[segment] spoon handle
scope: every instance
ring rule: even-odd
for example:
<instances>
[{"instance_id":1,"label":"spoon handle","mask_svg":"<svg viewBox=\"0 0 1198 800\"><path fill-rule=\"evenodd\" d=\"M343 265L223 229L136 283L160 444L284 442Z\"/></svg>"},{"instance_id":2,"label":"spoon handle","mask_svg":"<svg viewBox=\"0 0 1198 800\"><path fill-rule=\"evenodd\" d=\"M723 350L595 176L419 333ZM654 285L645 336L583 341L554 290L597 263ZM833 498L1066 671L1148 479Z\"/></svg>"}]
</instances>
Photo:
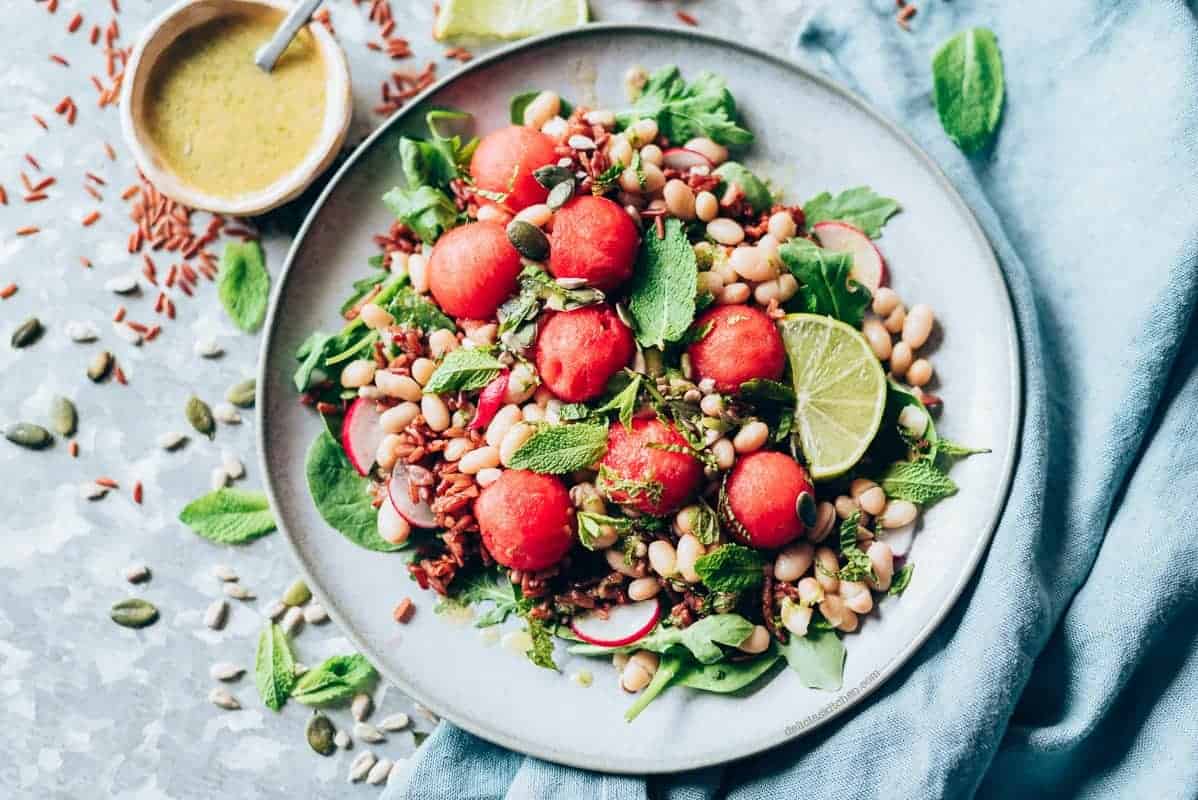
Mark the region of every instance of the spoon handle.
<instances>
[{"instance_id":1,"label":"spoon handle","mask_svg":"<svg viewBox=\"0 0 1198 800\"><path fill-rule=\"evenodd\" d=\"M323 0L299 0L295 7L289 12L270 40L255 53L255 63L258 67L267 72L272 71L276 63L286 48L302 27L307 24L312 15Z\"/></svg>"}]
</instances>

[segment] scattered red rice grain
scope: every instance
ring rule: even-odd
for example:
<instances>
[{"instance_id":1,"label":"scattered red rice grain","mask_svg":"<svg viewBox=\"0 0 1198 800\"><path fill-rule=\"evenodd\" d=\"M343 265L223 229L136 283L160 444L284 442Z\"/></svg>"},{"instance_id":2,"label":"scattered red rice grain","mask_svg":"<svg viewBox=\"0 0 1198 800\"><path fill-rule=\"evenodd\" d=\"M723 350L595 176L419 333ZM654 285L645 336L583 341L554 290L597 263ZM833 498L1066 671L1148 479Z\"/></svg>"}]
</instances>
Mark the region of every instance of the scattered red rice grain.
<instances>
[{"instance_id":1,"label":"scattered red rice grain","mask_svg":"<svg viewBox=\"0 0 1198 800\"><path fill-rule=\"evenodd\" d=\"M100 34L100 29L98 25L93 25L89 37L90 44L94 45L97 44Z\"/></svg>"},{"instance_id":2,"label":"scattered red rice grain","mask_svg":"<svg viewBox=\"0 0 1198 800\"><path fill-rule=\"evenodd\" d=\"M61 115L67 111L71 104L71 98L68 96L62 99L54 108L54 113Z\"/></svg>"},{"instance_id":3,"label":"scattered red rice grain","mask_svg":"<svg viewBox=\"0 0 1198 800\"><path fill-rule=\"evenodd\" d=\"M106 181L99 176L89 171L85 172L85 177L101 185L102 186L106 185Z\"/></svg>"},{"instance_id":4,"label":"scattered red rice grain","mask_svg":"<svg viewBox=\"0 0 1198 800\"><path fill-rule=\"evenodd\" d=\"M92 268L93 265L89 258L80 255L79 259L82 266L89 269Z\"/></svg>"},{"instance_id":5,"label":"scattered red rice grain","mask_svg":"<svg viewBox=\"0 0 1198 800\"><path fill-rule=\"evenodd\" d=\"M72 33L76 32L83 22L83 17L81 13L76 13L69 22L67 28L68 33Z\"/></svg>"},{"instance_id":6,"label":"scattered red rice grain","mask_svg":"<svg viewBox=\"0 0 1198 800\"><path fill-rule=\"evenodd\" d=\"M119 0L109 0L114 13L120 13L120 9Z\"/></svg>"},{"instance_id":7,"label":"scattered red rice grain","mask_svg":"<svg viewBox=\"0 0 1198 800\"><path fill-rule=\"evenodd\" d=\"M56 12L58 5L58 0L50 0L47 4L47 11L52 14Z\"/></svg>"},{"instance_id":8,"label":"scattered red rice grain","mask_svg":"<svg viewBox=\"0 0 1198 800\"><path fill-rule=\"evenodd\" d=\"M115 150L111 144L107 142L103 142L103 146L108 157L112 161L116 161L117 155Z\"/></svg>"},{"instance_id":9,"label":"scattered red rice grain","mask_svg":"<svg viewBox=\"0 0 1198 800\"><path fill-rule=\"evenodd\" d=\"M125 374L119 364L113 366L113 373L116 381L122 385L127 385L128 382Z\"/></svg>"},{"instance_id":10,"label":"scattered red rice grain","mask_svg":"<svg viewBox=\"0 0 1198 800\"><path fill-rule=\"evenodd\" d=\"M31 116L37 124L45 130L48 130L48 126L44 119L40 116L36 114L32 114Z\"/></svg>"},{"instance_id":11,"label":"scattered red rice grain","mask_svg":"<svg viewBox=\"0 0 1198 800\"><path fill-rule=\"evenodd\" d=\"M683 10L680 9L675 12L678 19L685 24L691 26L695 27L699 26L699 22L694 16Z\"/></svg>"},{"instance_id":12,"label":"scattered red rice grain","mask_svg":"<svg viewBox=\"0 0 1198 800\"><path fill-rule=\"evenodd\" d=\"M97 76L93 75L90 78L96 90L102 94L105 92L104 86Z\"/></svg>"},{"instance_id":13,"label":"scattered red rice grain","mask_svg":"<svg viewBox=\"0 0 1198 800\"><path fill-rule=\"evenodd\" d=\"M11 283L1 289L0 290L0 299L7 299L14 295L18 291L18 287L16 283Z\"/></svg>"},{"instance_id":14,"label":"scattered red rice grain","mask_svg":"<svg viewBox=\"0 0 1198 800\"><path fill-rule=\"evenodd\" d=\"M78 457L79 448L78 443L75 439L71 439L68 444L68 452L73 459Z\"/></svg>"},{"instance_id":15,"label":"scattered red rice grain","mask_svg":"<svg viewBox=\"0 0 1198 800\"><path fill-rule=\"evenodd\" d=\"M59 55L55 54L51 54L49 57L50 60L65 67L69 67L70 65L68 61L63 57Z\"/></svg>"},{"instance_id":16,"label":"scattered red rice grain","mask_svg":"<svg viewBox=\"0 0 1198 800\"><path fill-rule=\"evenodd\" d=\"M160 291L157 297L154 308L155 313L161 313L163 309L166 298L165 293Z\"/></svg>"},{"instance_id":17,"label":"scattered red rice grain","mask_svg":"<svg viewBox=\"0 0 1198 800\"><path fill-rule=\"evenodd\" d=\"M119 485L118 482L111 478L106 476L102 476L93 480L95 484L111 489L119 489Z\"/></svg>"},{"instance_id":18,"label":"scattered red rice grain","mask_svg":"<svg viewBox=\"0 0 1198 800\"><path fill-rule=\"evenodd\" d=\"M37 234L40 230L40 228L36 226L24 226L16 229L16 236L27 236Z\"/></svg>"},{"instance_id":19,"label":"scattered red rice grain","mask_svg":"<svg viewBox=\"0 0 1198 800\"><path fill-rule=\"evenodd\" d=\"M143 500L143 484L138 480L134 485L132 491L132 497L134 503L141 505Z\"/></svg>"},{"instance_id":20,"label":"scattered red rice grain","mask_svg":"<svg viewBox=\"0 0 1198 800\"><path fill-rule=\"evenodd\" d=\"M175 307L172 300L168 297L166 301L166 312L168 319L175 320Z\"/></svg>"},{"instance_id":21,"label":"scattered red rice grain","mask_svg":"<svg viewBox=\"0 0 1198 800\"><path fill-rule=\"evenodd\" d=\"M100 219L101 215L99 211L95 211L93 210L80 221L85 228L90 226Z\"/></svg>"},{"instance_id":22,"label":"scattered red rice grain","mask_svg":"<svg viewBox=\"0 0 1198 800\"><path fill-rule=\"evenodd\" d=\"M445 51L444 55L448 58L457 60L463 63L469 62L473 58L473 54L470 51L463 47L454 47Z\"/></svg>"},{"instance_id":23,"label":"scattered red rice grain","mask_svg":"<svg viewBox=\"0 0 1198 800\"><path fill-rule=\"evenodd\" d=\"M139 192L141 188L136 184L134 184L129 186L122 192L121 197L122 200L128 200Z\"/></svg>"},{"instance_id":24,"label":"scattered red rice grain","mask_svg":"<svg viewBox=\"0 0 1198 800\"><path fill-rule=\"evenodd\" d=\"M133 321L126 321L126 326L140 335L144 336L149 331L149 327L141 323Z\"/></svg>"},{"instance_id":25,"label":"scattered red rice grain","mask_svg":"<svg viewBox=\"0 0 1198 800\"><path fill-rule=\"evenodd\" d=\"M113 323L120 323L124 318L127 312L123 305L118 307L113 317Z\"/></svg>"},{"instance_id":26,"label":"scattered red rice grain","mask_svg":"<svg viewBox=\"0 0 1198 800\"><path fill-rule=\"evenodd\" d=\"M40 164L34 156L28 153L24 155L25 160L32 166L40 172L41 168Z\"/></svg>"},{"instance_id":27,"label":"scattered red rice grain","mask_svg":"<svg viewBox=\"0 0 1198 800\"><path fill-rule=\"evenodd\" d=\"M48 195L42 192L34 192L24 196L24 201L28 203L37 202L48 199Z\"/></svg>"},{"instance_id":28,"label":"scattered red rice grain","mask_svg":"<svg viewBox=\"0 0 1198 800\"><path fill-rule=\"evenodd\" d=\"M398 603L393 612L393 616L396 622L402 624L406 624L411 618L414 612L414 604L410 598L405 597Z\"/></svg>"},{"instance_id":29,"label":"scattered red rice grain","mask_svg":"<svg viewBox=\"0 0 1198 800\"><path fill-rule=\"evenodd\" d=\"M377 52L381 52L383 48L380 44L370 41L366 43L366 47Z\"/></svg>"},{"instance_id":30,"label":"scattered red rice grain","mask_svg":"<svg viewBox=\"0 0 1198 800\"><path fill-rule=\"evenodd\" d=\"M8 203L7 193L3 186L0 186L0 205L7 205Z\"/></svg>"},{"instance_id":31,"label":"scattered red rice grain","mask_svg":"<svg viewBox=\"0 0 1198 800\"><path fill-rule=\"evenodd\" d=\"M92 187L88 185L84 185L84 190L90 194L93 198L100 202L103 202L103 197L97 190Z\"/></svg>"},{"instance_id":32,"label":"scattered red rice grain","mask_svg":"<svg viewBox=\"0 0 1198 800\"><path fill-rule=\"evenodd\" d=\"M35 192L39 192L55 184L56 180L53 176L49 176L31 187L31 191Z\"/></svg>"},{"instance_id":33,"label":"scattered red rice grain","mask_svg":"<svg viewBox=\"0 0 1198 800\"><path fill-rule=\"evenodd\" d=\"M25 174L22 170L19 174L22 183L27 191L33 191L33 185L26 173Z\"/></svg>"}]
</instances>

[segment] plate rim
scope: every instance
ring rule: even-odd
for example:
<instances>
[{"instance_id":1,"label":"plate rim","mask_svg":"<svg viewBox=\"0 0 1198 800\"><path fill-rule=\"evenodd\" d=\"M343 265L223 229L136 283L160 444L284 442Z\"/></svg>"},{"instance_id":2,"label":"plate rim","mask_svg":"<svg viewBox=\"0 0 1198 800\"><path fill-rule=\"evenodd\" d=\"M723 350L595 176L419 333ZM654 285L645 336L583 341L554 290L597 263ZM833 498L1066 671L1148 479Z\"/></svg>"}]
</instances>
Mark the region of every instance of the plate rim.
<instances>
[{"instance_id":1,"label":"plate rim","mask_svg":"<svg viewBox=\"0 0 1198 800\"><path fill-rule=\"evenodd\" d=\"M772 741L757 740L652 769L623 769L582 754L568 754L451 712L413 689L407 682L384 667L377 667L384 678L413 700L461 728L493 744L557 764L612 774L669 774L731 762L780 747L831 722L869 697L903 667L945 620L973 578L999 524L1011 490L1024 418L1022 349L1011 289L992 245L976 215L936 161L896 123L853 90L790 57L711 33L672 25L619 22L594 22L525 39L477 58L431 85L394 113L361 141L325 185L296 233L274 283L260 347L256 374L259 407L265 408L270 385L267 367L279 316L279 297L308 234L333 191L372 147L413 113L427 98L471 74L523 51L580 38L627 33L696 40L768 61L844 99L879 123L921 162L965 218L970 236L982 246L991 280L1000 290L1005 309L1003 331L1012 368L1009 401L1012 412L1007 428L1006 454L984 527L961 572L942 601L907 645L895 652L884 665L854 686L842 687L827 704L797 725L787 726L783 737ZM264 489L272 508L280 507L266 453L266 424L263 418L256 427L255 443ZM325 597L325 608L343 633L365 656L377 650L347 622L335 600ZM277 523L306 582L319 586L297 541L280 518Z\"/></svg>"}]
</instances>

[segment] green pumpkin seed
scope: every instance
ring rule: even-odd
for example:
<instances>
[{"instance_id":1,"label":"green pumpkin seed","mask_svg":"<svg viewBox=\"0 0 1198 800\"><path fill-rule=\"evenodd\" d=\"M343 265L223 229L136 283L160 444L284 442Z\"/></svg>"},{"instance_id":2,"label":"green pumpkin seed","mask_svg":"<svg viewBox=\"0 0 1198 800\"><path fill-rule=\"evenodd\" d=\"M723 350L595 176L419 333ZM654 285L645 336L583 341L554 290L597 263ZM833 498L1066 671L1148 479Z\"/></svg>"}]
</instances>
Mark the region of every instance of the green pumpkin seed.
<instances>
[{"instance_id":1,"label":"green pumpkin seed","mask_svg":"<svg viewBox=\"0 0 1198 800\"><path fill-rule=\"evenodd\" d=\"M35 317L31 317L18 326L13 333L11 339L11 344L13 348L23 348L32 345L40 337L43 332L43 327L39 320Z\"/></svg>"},{"instance_id":2,"label":"green pumpkin seed","mask_svg":"<svg viewBox=\"0 0 1198 800\"><path fill-rule=\"evenodd\" d=\"M210 438L214 438L215 428L215 422L210 406L194 395L189 398L185 407L185 415L187 420L197 432Z\"/></svg>"},{"instance_id":3,"label":"green pumpkin seed","mask_svg":"<svg viewBox=\"0 0 1198 800\"><path fill-rule=\"evenodd\" d=\"M65 397L56 396L52 399L49 414L52 425L55 431L64 436L70 436L75 433L77 426L77 410L72 401Z\"/></svg>"},{"instance_id":4,"label":"green pumpkin seed","mask_svg":"<svg viewBox=\"0 0 1198 800\"><path fill-rule=\"evenodd\" d=\"M551 189L565 181L573 179L573 173L567 168L555 164L545 166L534 170L533 175L536 181L543 187L547 189Z\"/></svg>"},{"instance_id":5,"label":"green pumpkin seed","mask_svg":"<svg viewBox=\"0 0 1198 800\"><path fill-rule=\"evenodd\" d=\"M255 403L256 387L256 380L252 378L236 384L228 389L225 395L226 400L236 406L243 408L249 408L253 407Z\"/></svg>"},{"instance_id":6,"label":"green pumpkin seed","mask_svg":"<svg viewBox=\"0 0 1198 800\"><path fill-rule=\"evenodd\" d=\"M309 720L306 727L306 739L313 751L323 756L330 756L336 749L334 742L335 731L331 722L324 714L317 712Z\"/></svg>"},{"instance_id":7,"label":"green pumpkin seed","mask_svg":"<svg viewBox=\"0 0 1198 800\"><path fill-rule=\"evenodd\" d=\"M99 382L105 379L111 370L113 363L113 355L108 351L100 351L91 361L87 369L87 376L94 382Z\"/></svg>"},{"instance_id":8,"label":"green pumpkin seed","mask_svg":"<svg viewBox=\"0 0 1198 800\"><path fill-rule=\"evenodd\" d=\"M573 196L575 189L575 184L574 179L570 178L556 184L549 193L546 203L548 207L555 210L566 204Z\"/></svg>"},{"instance_id":9,"label":"green pumpkin seed","mask_svg":"<svg viewBox=\"0 0 1198 800\"><path fill-rule=\"evenodd\" d=\"M311 593L305 582L301 579L297 579L290 586L283 595L281 599L286 606L301 606L311 599Z\"/></svg>"},{"instance_id":10,"label":"green pumpkin seed","mask_svg":"<svg viewBox=\"0 0 1198 800\"><path fill-rule=\"evenodd\" d=\"M508 224L506 231L510 242L521 255L533 261L542 261L549 255L549 242L543 231L530 223L517 219Z\"/></svg>"},{"instance_id":11,"label":"green pumpkin seed","mask_svg":"<svg viewBox=\"0 0 1198 800\"><path fill-rule=\"evenodd\" d=\"M157 608L149 602L139 598L129 598L113 605L110 611L110 616L115 623L130 628L142 628L151 625L158 619L159 613Z\"/></svg>"},{"instance_id":12,"label":"green pumpkin seed","mask_svg":"<svg viewBox=\"0 0 1198 800\"><path fill-rule=\"evenodd\" d=\"M7 425L3 433L7 439L15 444L31 449L39 450L45 448L51 444L53 437L47 429L31 423L19 422Z\"/></svg>"}]
</instances>

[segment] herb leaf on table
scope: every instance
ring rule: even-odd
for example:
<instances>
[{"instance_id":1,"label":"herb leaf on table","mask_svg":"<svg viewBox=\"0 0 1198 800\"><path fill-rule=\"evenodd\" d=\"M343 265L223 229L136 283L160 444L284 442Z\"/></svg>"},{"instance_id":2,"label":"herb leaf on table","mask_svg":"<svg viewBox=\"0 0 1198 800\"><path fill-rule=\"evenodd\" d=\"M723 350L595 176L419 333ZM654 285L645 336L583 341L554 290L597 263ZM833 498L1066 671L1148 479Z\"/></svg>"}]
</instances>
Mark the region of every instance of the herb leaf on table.
<instances>
[{"instance_id":1,"label":"herb leaf on table","mask_svg":"<svg viewBox=\"0 0 1198 800\"><path fill-rule=\"evenodd\" d=\"M217 288L222 305L231 320L244 332L253 332L261 325L266 313L270 291L270 278L265 266L263 251L257 241L237 242L230 241L226 243L221 257Z\"/></svg>"},{"instance_id":2,"label":"herb leaf on table","mask_svg":"<svg viewBox=\"0 0 1198 800\"><path fill-rule=\"evenodd\" d=\"M267 707L275 711L279 711L290 694L296 679L294 660L286 636L280 627L273 623L267 623L259 637L255 661L255 682L260 696Z\"/></svg>"},{"instance_id":3,"label":"herb leaf on table","mask_svg":"<svg viewBox=\"0 0 1198 800\"><path fill-rule=\"evenodd\" d=\"M223 544L245 544L276 530L276 523L264 493L226 487L209 493L191 502L180 511L179 519L198 534L211 541Z\"/></svg>"},{"instance_id":4,"label":"herb leaf on table","mask_svg":"<svg viewBox=\"0 0 1198 800\"><path fill-rule=\"evenodd\" d=\"M377 511L373 505L368 490L371 481L358 474L333 436L326 429L317 437L307 454L305 469L310 494L322 518L349 540L364 548L381 552L389 552L401 549L404 545L395 545L383 539L377 531Z\"/></svg>"},{"instance_id":5,"label":"herb leaf on table","mask_svg":"<svg viewBox=\"0 0 1198 800\"><path fill-rule=\"evenodd\" d=\"M966 154L981 151L991 140L1000 122L1005 94L1004 68L995 33L985 28L972 28L959 33L943 43L933 56L932 69L935 104L943 128L953 142Z\"/></svg>"},{"instance_id":6,"label":"herb leaf on table","mask_svg":"<svg viewBox=\"0 0 1198 800\"><path fill-rule=\"evenodd\" d=\"M334 656L302 675L291 690L291 697L301 703L311 706L319 706L328 705L348 699L372 682L377 676L375 669L362 655L355 654L347 656Z\"/></svg>"}]
</instances>

